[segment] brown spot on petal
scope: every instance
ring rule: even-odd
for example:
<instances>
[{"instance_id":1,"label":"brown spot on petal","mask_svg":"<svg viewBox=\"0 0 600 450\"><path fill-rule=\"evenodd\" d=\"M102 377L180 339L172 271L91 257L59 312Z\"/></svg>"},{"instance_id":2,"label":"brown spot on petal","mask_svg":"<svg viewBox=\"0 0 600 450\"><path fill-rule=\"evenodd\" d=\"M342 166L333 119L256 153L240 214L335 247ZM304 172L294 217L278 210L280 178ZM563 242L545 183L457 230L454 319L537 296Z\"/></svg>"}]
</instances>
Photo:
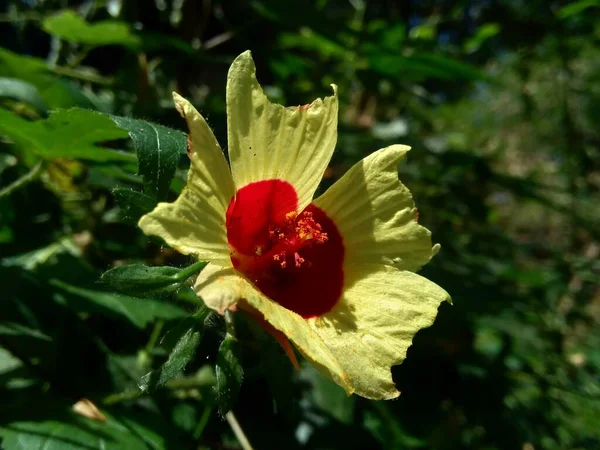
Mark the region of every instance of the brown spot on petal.
<instances>
[{"instance_id":1,"label":"brown spot on petal","mask_svg":"<svg viewBox=\"0 0 600 450\"><path fill-rule=\"evenodd\" d=\"M296 108L300 111L305 111L309 109L313 104L314 103L309 103L311 104L300 105Z\"/></svg>"},{"instance_id":2,"label":"brown spot on petal","mask_svg":"<svg viewBox=\"0 0 600 450\"><path fill-rule=\"evenodd\" d=\"M187 151L188 157L190 157L191 158L193 150L192 147L192 142L190 137L188 134L187 139Z\"/></svg>"}]
</instances>

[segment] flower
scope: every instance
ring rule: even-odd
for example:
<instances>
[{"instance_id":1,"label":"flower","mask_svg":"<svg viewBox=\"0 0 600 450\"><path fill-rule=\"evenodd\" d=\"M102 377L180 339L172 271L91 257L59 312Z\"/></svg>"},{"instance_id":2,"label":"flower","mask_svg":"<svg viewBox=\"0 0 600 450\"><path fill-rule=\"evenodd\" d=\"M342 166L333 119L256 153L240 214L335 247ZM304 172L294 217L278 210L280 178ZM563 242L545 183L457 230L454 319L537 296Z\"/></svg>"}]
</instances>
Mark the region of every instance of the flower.
<instances>
[{"instance_id":1,"label":"flower","mask_svg":"<svg viewBox=\"0 0 600 450\"><path fill-rule=\"evenodd\" d=\"M391 366L401 363L416 331L433 323L440 302L450 300L448 294L434 283L414 273L436 253L440 245L432 246L429 231L417 223L418 214L409 191L398 181L397 166L410 147L394 145L375 152L354 166L319 198L312 198L328 165L337 140L338 99L336 85L331 96L296 108L270 103L258 82L249 50L233 61L226 84L229 166L218 143L207 123L191 104L175 93L175 105L189 127L188 152L191 163L187 185L174 203L159 203L155 209L138 222L145 234L159 236L178 251L210 262L197 278L194 289L207 306L223 314L227 309L241 309L262 317L275 329L284 334L319 370L346 390L371 399L390 399L399 395L391 377Z\"/></svg>"}]
</instances>

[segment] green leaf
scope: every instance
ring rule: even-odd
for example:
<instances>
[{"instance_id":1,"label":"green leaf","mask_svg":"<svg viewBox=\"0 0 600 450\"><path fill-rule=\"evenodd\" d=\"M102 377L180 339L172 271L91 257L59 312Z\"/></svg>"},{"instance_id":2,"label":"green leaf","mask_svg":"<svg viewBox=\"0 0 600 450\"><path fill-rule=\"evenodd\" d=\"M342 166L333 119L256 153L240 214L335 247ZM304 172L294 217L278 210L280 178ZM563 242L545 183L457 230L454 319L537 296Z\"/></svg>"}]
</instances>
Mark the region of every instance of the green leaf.
<instances>
[{"instance_id":1,"label":"green leaf","mask_svg":"<svg viewBox=\"0 0 600 450\"><path fill-rule=\"evenodd\" d=\"M415 53L405 56L381 49L377 44L367 43L363 48L371 69L384 76L417 80L430 79L463 80L479 80L486 79L485 75L472 65L463 62L452 58L432 53L424 52Z\"/></svg>"},{"instance_id":2,"label":"green leaf","mask_svg":"<svg viewBox=\"0 0 600 450\"><path fill-rule=\"evenodd\" d=\"M101 277L102 281L117 291L131 295L142 296L160 293L167 293L176 291L190 276L200 271L206 266L207 262L199 262L183 269L166 266L157 266L153 267L140 264L134 264L118 266L104 273Z\"/></svg>"},{"instance_id":3,"label":"green leaf","mask_svg":"<svg viewBox=\"0 0 600 450\"><path fill-rule=\"evenodd\" d=\"M0 76L9 78L18 79L31 84L36 87L40 95L50 108L68 108L76 106L88 108L94 108L94 103L82 91L73 84L69 82L52 75L52 71L48 66L45 60L28 56L16 54L4 48L0 48ZM54 68L55 72L61 68ZM86 77L91 75L86 73Z\"/></svg>"},{"instance_id":4,"label":"green leaf","mask_svg":"<svg viewBox=\"0 0 600 450\"><path fill-rule=\"evenodd\" d=\"M475 35L470 38L465 42L464 47L466 52L472 53L478 50L483 44L486 41L500 32L501 28L499 24L495 23L488 23L478 27Z\"/></svg>"},{"instance_id":5,"label":"green leaf","mask_svg":"<svg viewBox=\"0 0 600 450\"><path fill-rule=\"evenodd\" d=\"M230 411L239 393L243 379L243 368L239 357L240 347L238 341L232 335L228 334L220 345L216 363L217 395L217 400L220 412L223 416Z\"/></svg>"},{"instance_id":6,"label":"green leaf","mask_svg":"<svg viewBox=\"0 0 600 450\"><path fill-rule=\"evenodd\" d=\"M587 9L593 7L600 7L600 0L581 0L571 3L567 4L558 10L557 15L560 19L565 19L583 12Z\"/></svg>"},{"instance_id":7,"label":"green leaf","mask_svg":"<svg viewBox=\"0 0 600 450\"><path fill-rule=\"evenodd\" d=\"M65 401L43 402L43 398L38 398L34 409L26 402L13 408L17 410L11 415L20 419L9 422L2 420L0 427L0 438L3 449L18 450L40 449L49 450L98 450L102 449L121 450L142 450L172 448L187 448L186 444L181 441L176 430L158 416L138 411L125 413L118 410L101 410L107 420L103 422L92 420L75 413Z\"/></svg>"},{"instance_id":8,"label":"green leaf","mask_svg":"<svg viewBox=\"0 0 600 450\"><path fill-rule=\"evenodd\" d=\"M109 116L121 129L128 131L137 152L140 173L144 181L144 190L146 194L157 200L162 200L166 198L170 186L176 170L180 155L187 153L187 139L185 133L142 120L116 116Z\"/></svg>"},{"instance_id":9,"label":"green leaf","mask_svg":"<svg viewBox=\"0 0 600 450\"><path fill-rule=\"evenodd\" d=\"M91 24L87 22L73 11L62 11L61 13L47 18L43 21L42 27L47 32L65 40L75 43L85 44L89 46L118 45L122 45L135 48L139 47L141 42L141 38L132 32L131 28L127 23L111 20L101 21Z\"/></svg>"},{"instance_id":10,"label":"green leaf","mask_svg":"<svg viewBox=\"0 0 600 450\"><path fill-rule=\"evenodd\" d=\"M40 113L44 116L49 107L39 93L36 87L29 83L18 79L4 77L0 77L0 97L9 98L17 101L26 103L32 106Z\"/></svg>"},{"instance_id":11,"label":"green leaf","mask_svg":"<svg viewBox=\"0 0 600 450\"><path fill-rule=\"evenodd\" d=\"M173 348L166 362L160 367L143 376L139 384L139 388L143 391L151 391L162 385L171 379L177 377L184 368L193 358L197 348L201 341L203 332L204 320L210 311L207 307L203 307L198 313L182 322L182 325L188 327Z\"/></svg>"},{"instance_id":12,"label":"green leaf","mask_svg":"<svg viewBox=\"0 0 600 450\"><path fill-rule=\"evenodd\" d=\"M128 137L126 133L114 125L106 115L92 111L74 108L69 110L60 110L51 114L49 119L31 122L5 110L0 110L0 133L5 134L20 148L27 154L47 159L63 158L72 159L80 159L100 162L115 161L130 161L135 160L135 156L129 153L117 151L99 146L99 143Z\"/></svg>"},{"instance_id":13,"label":"green leaf","mask_svg":"<svg viewBox=\"0 0 600 450\"><path fill-rule=\"evenodd\" d=\"M121 207L121 217L123 221L133 224L137 224L138 220L145 214L151 211L155 207L157 202L151 197L135 190L124 188L114 188L112 193L119 206Z\"/></svg>"},{"instance_id":14,"label":"green leaf","mask_svg":"<svg viewBox=\"0 0 600 450\"><path fill-rule=\"evenodd\" d=\"M162 301L134 297L86 289L70 285L54 278L49 283L60 290L56 295L57 301L65 303L73 310L77 312L102 315L120 320L124 320L139 328L143 328L148 324L157 319L173 319L185 316L185 311L175 305Z\"/></svg>"}]
</instances>

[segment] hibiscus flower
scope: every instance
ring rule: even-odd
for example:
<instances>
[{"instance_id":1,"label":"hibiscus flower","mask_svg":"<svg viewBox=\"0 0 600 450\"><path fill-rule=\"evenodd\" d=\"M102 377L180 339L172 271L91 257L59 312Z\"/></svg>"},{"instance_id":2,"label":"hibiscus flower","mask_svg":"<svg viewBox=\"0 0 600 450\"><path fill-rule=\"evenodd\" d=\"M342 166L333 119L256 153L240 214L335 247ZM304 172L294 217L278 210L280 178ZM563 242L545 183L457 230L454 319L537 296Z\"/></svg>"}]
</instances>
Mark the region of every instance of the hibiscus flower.
<instances>
[{"instance_id":1,"label":"hibiscus flower","mask_svg":"<svg viewBox=\"0 0 600 450\"><path fill-rule=\"evenodd\" d=\"M226 95L229 164L206 121L190 103L175 93L174 100L189 129L188 152L191 163L186 186L175 203L159 203L153 211L142 217L138 224L146 234L158 236L180 252L210 262L195 281L195 291L209 307L223 314L227 310L248 312L287 337L306 359L347 391L372 399L390 399L399 395L391 376L391 367L402 362L417 330L431 325L441 302L450 298L444 289L414 273L436 253L440 245L432 246L429 231L417 223L418 214L409 190L398 180L397 166L410 148L396 144L373 153L355 165L320 197L312 199L332 156L337 138L338 102L336 85L331 96L299 107L285 107L269 102L257 80L250 51L236 58L229 70Z\"/></svg>"}]
</instances>

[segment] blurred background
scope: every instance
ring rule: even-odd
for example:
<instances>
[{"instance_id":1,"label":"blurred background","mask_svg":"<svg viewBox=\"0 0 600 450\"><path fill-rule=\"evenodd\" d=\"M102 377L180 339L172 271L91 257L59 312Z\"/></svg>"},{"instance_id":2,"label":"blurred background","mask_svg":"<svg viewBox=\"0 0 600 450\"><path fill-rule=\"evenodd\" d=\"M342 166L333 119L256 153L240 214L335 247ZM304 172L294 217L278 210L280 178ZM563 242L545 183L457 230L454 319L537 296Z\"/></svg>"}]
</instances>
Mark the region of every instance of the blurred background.
<instances>
[{"instance_id":1,"label":"blurred background","mask_svg":"<svg viewBox=\"0 0 600 450\"><path fill-rule=\"evenodd\" d=\"M170 331L197 306L187 290L165 298L139 300L116 295L97 282L102 272L123 261L184 266L191 261L141 234L134 224L145 208L112 196L114 187L137 193L141 184L127 134L104 134L97 123L61 121L59 109L78 107L109 114L137 117L184 131L184 125L171 103L173 89L193 101L226 147L225 84L229 64L241 51L252 49L260 81L272 100L288 105L304 104L330 93L329 83L338 84L341 104L338 146L323 188L367 154L395 142L414 147L399 174L416 199L421 220L443 249L421 273L448 290L455 305L442 305L434 325L418 333L404 363L392 370L401 398L381 403L350 396L308 367L296 374L276 345L266 353L249 344L244 350L245 379L233 411L255 449L600 449L600 128L600 1L596 0L387 0L260 0L233 2L218 0L5 0L0 3L0 283L0 449L233 449L242 447L215 407L212 368L224 324L216 317L187 369L155 393L135 396L140 377L167 359ZM132 158L96 157L83 150L100 142L110 148L127 150ZM89 399L105 416L91 420L70 407L81 398ZM187 178L183 154L168 198L174 199Z\"/></svg>"}]
</instances>

